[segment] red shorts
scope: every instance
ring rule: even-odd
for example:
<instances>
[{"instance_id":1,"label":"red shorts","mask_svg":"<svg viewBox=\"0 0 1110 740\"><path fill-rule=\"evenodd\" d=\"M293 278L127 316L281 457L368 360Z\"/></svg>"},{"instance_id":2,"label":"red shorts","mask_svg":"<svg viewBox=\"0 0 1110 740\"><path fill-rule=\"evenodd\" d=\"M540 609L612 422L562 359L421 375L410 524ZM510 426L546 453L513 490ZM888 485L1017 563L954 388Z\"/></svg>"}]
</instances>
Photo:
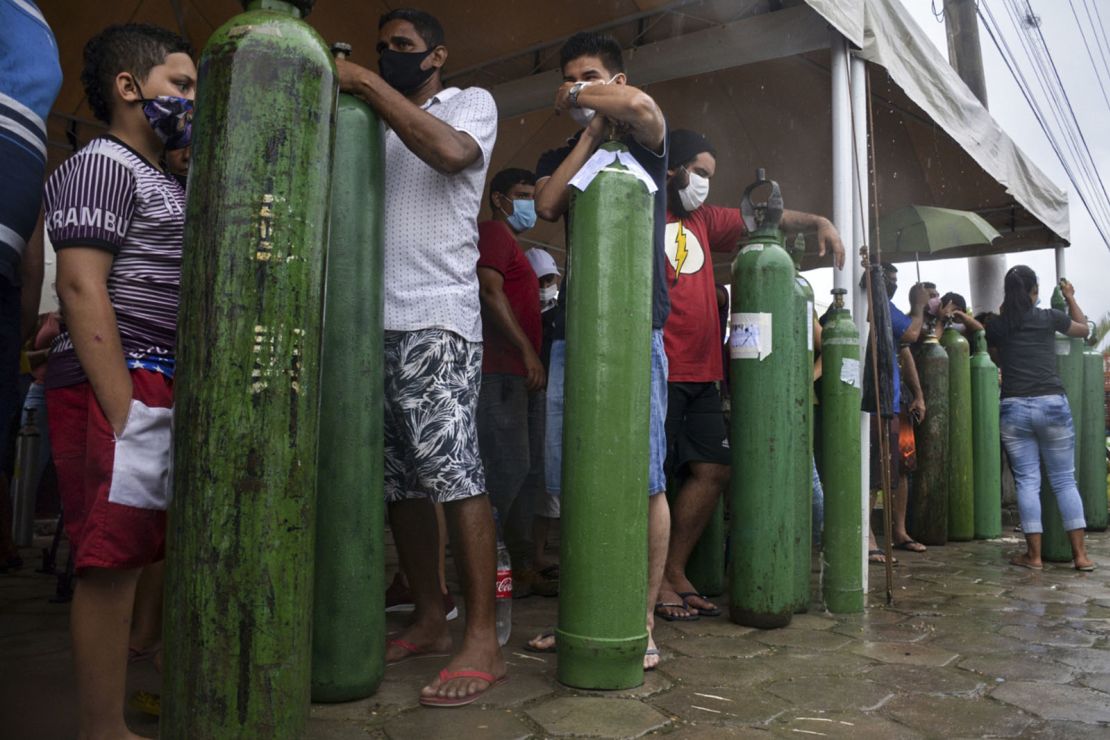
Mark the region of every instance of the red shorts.
<instances>
[{"instance_id":1,"label":"red shorts","mask_svg":"<svg viewBox=\"0 0 1110 740\"><path fill-rule=\"evenodd\" d=\"M147 370L132 370L133 398L124 431L117 439L88 382L46 391L51 445L62 502L65 528L73 550L76 569L91 568L132 569L163 559L170 480L172 408L172 378Z\"/></svg>"}]
</instances>

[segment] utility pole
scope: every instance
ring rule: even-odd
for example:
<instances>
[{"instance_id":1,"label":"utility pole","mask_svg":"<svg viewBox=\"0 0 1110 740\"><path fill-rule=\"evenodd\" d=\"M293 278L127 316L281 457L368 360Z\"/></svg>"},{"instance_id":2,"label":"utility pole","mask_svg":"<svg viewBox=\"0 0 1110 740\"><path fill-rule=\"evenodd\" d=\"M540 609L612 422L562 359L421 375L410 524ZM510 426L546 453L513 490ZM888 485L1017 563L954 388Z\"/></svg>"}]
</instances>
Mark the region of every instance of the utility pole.
<instances>
[{"instance_id":1,"label":"utility pole","mask_svg":"<svg viewBox=\"0 0 1110 740\"><path fill-rule=\"evenodd\" d=\"M977 15L977 0L944 0L944 13L948 45L949 62L983 105L988 108L987 94L982 62ZM1002 301L1004 276L1007 268L1005 255L991 255L968 258L969 280L971 288L970 302L976 311L997 311Z\"/></svg>"}]
</instances>

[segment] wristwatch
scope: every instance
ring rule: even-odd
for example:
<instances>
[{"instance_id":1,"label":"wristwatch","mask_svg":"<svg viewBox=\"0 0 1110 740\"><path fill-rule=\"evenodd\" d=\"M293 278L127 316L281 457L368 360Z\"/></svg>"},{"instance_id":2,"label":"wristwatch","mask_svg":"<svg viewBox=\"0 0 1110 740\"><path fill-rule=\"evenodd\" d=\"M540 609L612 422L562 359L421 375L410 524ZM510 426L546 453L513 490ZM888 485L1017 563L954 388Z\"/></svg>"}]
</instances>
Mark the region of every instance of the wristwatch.
<instances>
[{"instance_id":1,"label":"wristwatch","mask_svg":"<svg viewBox=\"0 0 1110 740\"><path fill-rule=\"evenodd\" d=\"M579 81L572 85L568 92L568 102L572 108L579 108L578 97L582 89L589 84L585 81Z\"/></svg>"}]
</instances>

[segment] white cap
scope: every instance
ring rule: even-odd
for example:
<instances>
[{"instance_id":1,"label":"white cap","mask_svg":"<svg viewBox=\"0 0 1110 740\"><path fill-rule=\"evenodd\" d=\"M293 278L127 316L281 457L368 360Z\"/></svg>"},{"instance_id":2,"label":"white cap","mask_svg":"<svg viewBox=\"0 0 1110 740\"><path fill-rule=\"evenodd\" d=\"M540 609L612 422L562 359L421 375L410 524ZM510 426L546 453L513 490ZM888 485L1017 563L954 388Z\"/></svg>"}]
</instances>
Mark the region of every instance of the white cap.
<instances>
[{"instance_id":1,"label":"white cap","mask_svg":"<svg viewBox=\"0 0 1110 740\"><path fill-rule=\"evenodd\" d=\"M532 267L538 278L542 278L548 275L559 275L560 273L552 256L544 249L533 248L526 251L525 255Z\"/></svg>"}]
</instances>

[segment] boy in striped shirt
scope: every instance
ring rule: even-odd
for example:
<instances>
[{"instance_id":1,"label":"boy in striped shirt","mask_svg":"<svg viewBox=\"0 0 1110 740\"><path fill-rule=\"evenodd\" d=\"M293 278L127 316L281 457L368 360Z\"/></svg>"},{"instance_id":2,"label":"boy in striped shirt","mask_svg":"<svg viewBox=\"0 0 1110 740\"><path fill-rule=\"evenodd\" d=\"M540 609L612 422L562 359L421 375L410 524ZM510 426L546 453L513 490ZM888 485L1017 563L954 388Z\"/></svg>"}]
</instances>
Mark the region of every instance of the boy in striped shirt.
<instances>
[{"instance_id":1,"label":"boy in striped shirt","mask_svg":"<svg viewBox=\"0 0 1110 740\"><path fill-rule=\"evenodd\" d=\"M57 288L66 325L55 341L46 376L51 441L78 579L72 607L71 623L80 705L80 736L91 738L135 738L125 724L123 713L130 621L141 567L163 558L169 487L170 438L176 321L185 203L183 186L158 165L165 151L188 146L196 71L187 41L158 27L133 24L107 28L85 45L82 81L93 113L108 124L108 133L90 142L55 171L46 184L44 220L57 254Z\"/></svg>"}]
</instances>

